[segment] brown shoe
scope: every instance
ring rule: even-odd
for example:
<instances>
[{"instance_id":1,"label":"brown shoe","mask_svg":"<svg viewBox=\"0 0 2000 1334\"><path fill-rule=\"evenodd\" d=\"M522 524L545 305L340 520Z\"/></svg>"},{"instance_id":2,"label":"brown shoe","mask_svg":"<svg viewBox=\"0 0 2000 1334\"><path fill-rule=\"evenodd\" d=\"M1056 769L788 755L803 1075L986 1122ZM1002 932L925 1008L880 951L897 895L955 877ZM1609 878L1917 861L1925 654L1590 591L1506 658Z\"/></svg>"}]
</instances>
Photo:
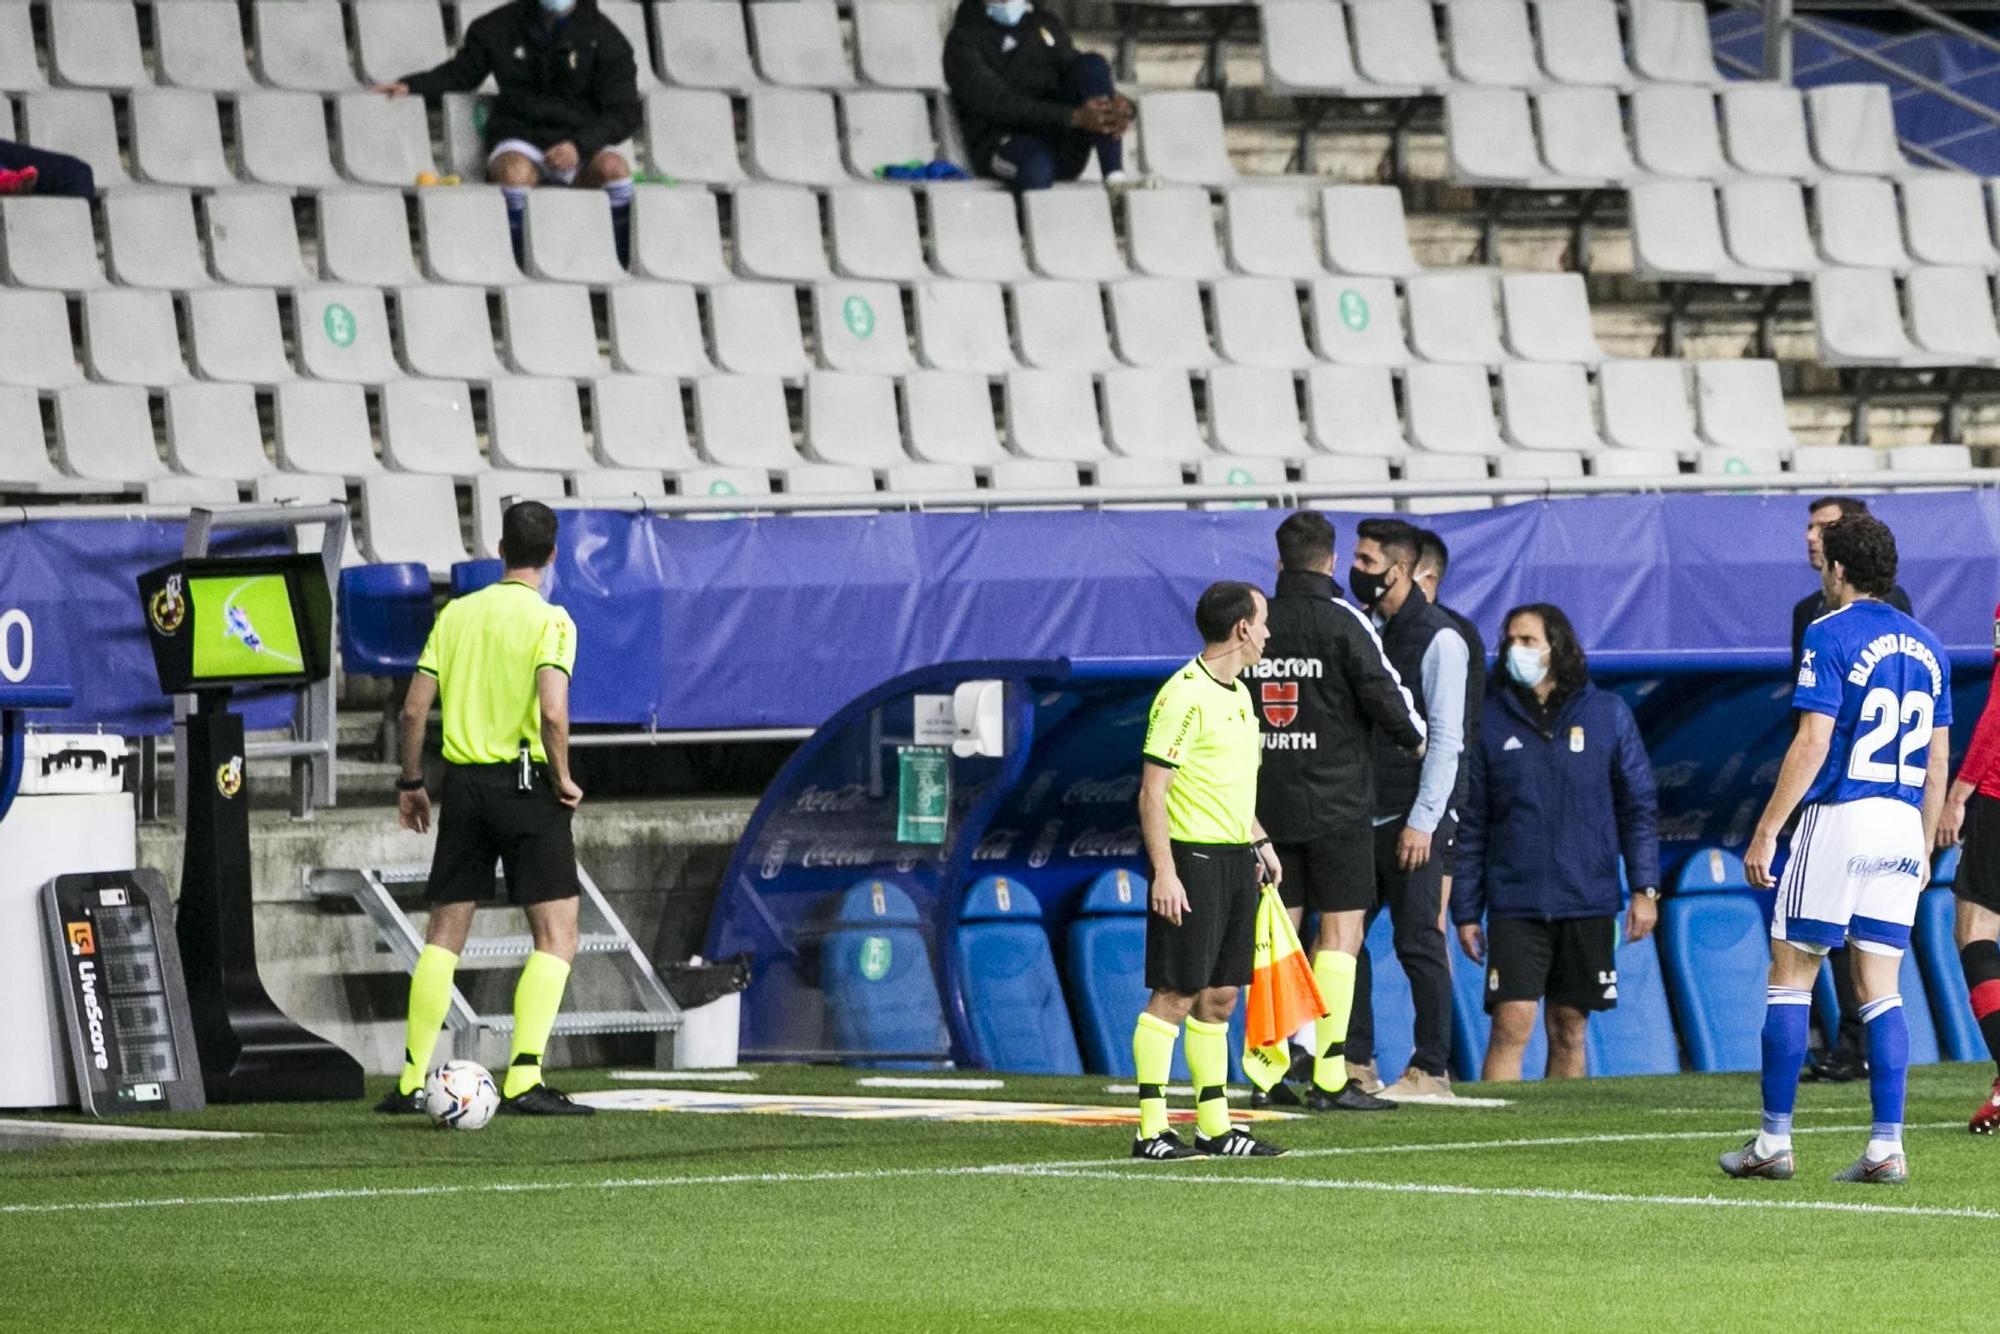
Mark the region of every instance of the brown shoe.
<instances>
[{"instance_id":1,"label":"brown shoe","mask_svg":"<svg viewBox=\"0 0 2000 1334\"><path fill-rule=\"evenodd\" d=\"M1416 1101L1440 1102L1454 1100L1448 1076L1432 1074L1410 1066L1394 1084L1382 1090L1379 1096L1390 1101Z\"/></svg>"},{"instance_id":2,"label":"brown shoe","mask_svg":"<svg viewBox=\"0 0 2000 1334\"><path fill-rule=\"evenodd\" d=\"M1350 1061L1346 1067L1351 1081L1363 1092L1371 1095L1379 1094L1383 1087L1374 1064L1361 1064Z\"/></svg>"}]
</instances>

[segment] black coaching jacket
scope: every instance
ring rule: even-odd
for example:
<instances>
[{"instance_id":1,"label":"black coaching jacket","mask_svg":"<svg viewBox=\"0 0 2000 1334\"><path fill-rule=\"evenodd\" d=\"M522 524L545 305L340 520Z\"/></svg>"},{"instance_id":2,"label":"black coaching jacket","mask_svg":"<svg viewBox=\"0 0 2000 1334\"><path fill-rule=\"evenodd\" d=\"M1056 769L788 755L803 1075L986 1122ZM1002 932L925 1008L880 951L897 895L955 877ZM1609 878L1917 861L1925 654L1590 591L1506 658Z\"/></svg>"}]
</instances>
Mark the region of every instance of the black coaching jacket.
<instances>
[{"instance_id":1,"label":"black coaching jacket","mask_svg":"<svg viewBox=\"0 0 2000 1334\"><path fill-rule=\"evenodd\" d=\"M982 0L960 0L944 49L944 69L948 90L973 161L988 162L1002 138L1010 132L1025 130L1061 130L1070 126L1073 107L1062 98L1064 74L1077 55L1068 31L1052 12L1036 6L1013 28L1004 27L987 17Z\"/></svg>"},{"instance_id":2,"label":"black coaching jacket","mask_svg":"<svg viewBox=\"0 0 2000 1334\"><path fill-rule=\"evenodd\" d=\"M580 0L562 22L552 25L536 0L517 0L476 19L466 31L459 50L441 66L402 78L412 95L434 98L446 92L473 92L491 73L498 83L498 96L484 129L488 147L507 139L521 139L543 150L566 141L574 144L584 164L600 150L622 143L636 132L642 115L633 49L621 30L599 10L597 0Z\"/></svg>"},{"instance_id":3,"label":"black coaching jacket","mask_svg":"<svg viewBox=\"0 0 2000 1334\"><path fill-rule=\"evenodd\" d=\"M1264 751L1259 779L1258 817L1266 833L1276 842L1302 842L1346 827L1366 828L1373 812L1372 733L1404 751L1414 750L1426 735L1413 685L1397 676L1369 619L1343 600L1332 576L1308 571L1283 571L1268 606L1270 637L1263 659L1245 672L1263 723Z\"/></svg>"}]
</instances>

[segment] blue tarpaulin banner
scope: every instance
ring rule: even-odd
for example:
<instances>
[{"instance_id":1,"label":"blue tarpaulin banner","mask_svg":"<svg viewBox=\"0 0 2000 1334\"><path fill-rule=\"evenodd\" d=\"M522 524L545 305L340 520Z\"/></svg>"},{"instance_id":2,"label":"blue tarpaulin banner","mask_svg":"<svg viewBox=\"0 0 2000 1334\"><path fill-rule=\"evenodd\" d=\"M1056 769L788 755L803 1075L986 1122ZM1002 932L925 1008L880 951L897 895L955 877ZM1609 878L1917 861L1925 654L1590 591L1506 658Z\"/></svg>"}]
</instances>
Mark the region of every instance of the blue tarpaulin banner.
<instances>
[{"instance_id":1,"label":"blue tarpaulin banner","mask_svg":"<svg viewBox=\"0 0 2000 1334\"><path fill-rule=\"evenodd\" d=\"M1192 655L1199 646L1190 609L1202 587L1225 577L1271 586L1279 510L1208 512L1017 512L765 518L708 522L618 512L566 511L551 596L570 610L580 630L573 703L576 721L678 729L816 725L871 686L919 666L953 659ZM1775 668L1789 648L1790 606L1816 586L1803 546L1809 496L1650 495L1538 502L1427 518L1453 549L1445 600L1473 619L1491 647L1507 607L1536 600L1563 605L1593 655L1657 655L1661 665L1741 654ZM1918 614L1949 646L1970 654L1991 648L1993 603L2000 594L2000 494L1986 490L1872 497L1900 537L1902 575ZM1344 571L1359 515L1333 510Z\"/></svg>"},{"instance_id":2,"label":"blue tarpaulin banner","mask_svg":"<svg viewBox=\"0 0 2000 1334\"><path fill-rule=\"evenodd\" d=\"M49 675L74 687L75 703L69 710L37 713L37 725L97 727L128 736L168 733L172 725L171 701L159 688L135 582L140 573L180 557L184 535L183 523L130 520L64 520L0 525L0 618L8 619L7 656L0 658L0 680L20 668L23 652L30 654L33 677ZM279 728L289 723L295 692L238 692L235 706L251 729ZM248 554L290 550L272 533L219 533L213 545L214 554Z\"/></svg>"}]
</instances>

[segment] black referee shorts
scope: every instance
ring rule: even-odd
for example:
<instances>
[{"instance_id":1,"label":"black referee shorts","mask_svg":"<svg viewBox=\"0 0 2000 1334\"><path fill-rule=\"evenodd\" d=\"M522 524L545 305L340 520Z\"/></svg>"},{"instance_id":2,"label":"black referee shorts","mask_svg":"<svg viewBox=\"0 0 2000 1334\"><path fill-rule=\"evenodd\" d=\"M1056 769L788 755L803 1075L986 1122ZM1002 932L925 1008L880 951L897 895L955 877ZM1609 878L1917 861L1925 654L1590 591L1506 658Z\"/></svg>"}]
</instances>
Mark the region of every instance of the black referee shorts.
<instances>
[{"instance_id":1,"label":"black referee shorts","mask_svg":"<svg viewBox=\"0 0 2000 1334\"><path fill-rule=\"evenodd\" d=\"M1371 910L1377 904L1374 833L1369 825L1362 823L1301 842L1273 842L1282 870L1279 890L1286 907L1321 913Z\"/></svg>"},{"instance_id":2,"label":"black referee shorts","mask_svg":"<svg viewBox=\"0 0 2000 1334\"><path fill-rule=\"evenodd\" d=\"M1969 798L1963 830L1963 848L1953 887L1955 897L1995 912L2000 912L2000 800L1976 793Z\"/></svg>"},{"instance_id":3,"label":"black referee shorts","mask_svg":"<svg viewBox=\"0 0 2000 1334\"><path fill-rule=\"evenodd\" d=\"M1171 844L1175 870L1190 903L1179 927L1156 913L1148 913L1144 980L1149 989L1191 994L1213 987L1248 986L1253 974L1255 914L1259 889L1259 865L1254 850L1248 845Z\"/></svg>"},{"instance_id":4,"label":"black referee shorts","mask_svg":"<svg viewBox=\"0 0 2000 1334\"><path fill-rule=\"evenodd\" d=\"M579 896L571 810L561 804L546 766L536 767L532 790L524 792L518 786L518 764L447 766L440 794L438 833L426 897L432 903L474 902L494 897L496 862L504 872L509 902L518 906Z\"/></svg>"}]
</instances>

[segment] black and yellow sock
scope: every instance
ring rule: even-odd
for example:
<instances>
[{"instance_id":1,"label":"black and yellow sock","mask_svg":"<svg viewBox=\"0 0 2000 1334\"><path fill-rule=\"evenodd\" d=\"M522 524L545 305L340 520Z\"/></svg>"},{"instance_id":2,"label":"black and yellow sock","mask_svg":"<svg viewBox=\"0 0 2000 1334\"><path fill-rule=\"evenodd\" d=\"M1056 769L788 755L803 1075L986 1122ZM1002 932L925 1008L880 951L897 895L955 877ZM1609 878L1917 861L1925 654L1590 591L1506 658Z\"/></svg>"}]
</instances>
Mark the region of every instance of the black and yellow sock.
<instances>
[{"instance_id":1,"label":"black and yellow sock","mask_svg":"<svg viewBox=\"0 0 2000 1334\"><path fill-rule=\"evenodd\" d=\"M1336 950L1322 950L1315 955L1313 966L1316 981L1329 1012L1318 1020L1313 1084L1325 1092L1336 1093L1348 1082L1345 1047L1356 987L1357 963L1356 957Z\"/></svg>"},{"instance_id":2,"label":"black and yellow sock","mask_svg":"<svg viewBox=\"0 0 2000 1334\"><path fill-rule=\"evenodd\" d=\"M522 971L515 994L513 1037L502 1096L514 1098L543 1082L541 1063L572 965L552 955L538 951L531 954Z\"/></svg>"},{"instance_id":3,"label":"black and yellow sock","mask_svg":"<svg viewBox=\"0 0 2000 1334\"><path fill-rule=\"evenodd\" d=\"M1191 1017L1186 1022L1187 1060L1195 1092L1198 1130L1205 1137L1214 1138L1227 1133L1231 1124L1226 1095L1228 1025L1207 1023Z\"/></svg>"},{"instance_id":4,"label":"black and yellow sock","mask_svg":"<svg viewBox=\"0 0 2000 1334\"><path fill-rule=\"evenodd\" d=\"M425 945L411 975L406 1027L405 1063L398 1085L399 1093L408 1094L423 1088L444 1020L448 1012L458 955L434 945Z\"/></svg>"},{"instance_id":5,"label":"black and yellow sock","mask_svg":"<svg viewBox=\"0 0 2000 1334\"><path fill-rule=\"evenodd\" d=\"M1140 1112L1139 1138L1150 1139L1169 1128L1165 1089L1170 1076L1173 1052L1178 1035L1176 1027L1146 1012L1141 1012L1135 1027L1133 1046Z\"/></svg>"}]
</instances>

